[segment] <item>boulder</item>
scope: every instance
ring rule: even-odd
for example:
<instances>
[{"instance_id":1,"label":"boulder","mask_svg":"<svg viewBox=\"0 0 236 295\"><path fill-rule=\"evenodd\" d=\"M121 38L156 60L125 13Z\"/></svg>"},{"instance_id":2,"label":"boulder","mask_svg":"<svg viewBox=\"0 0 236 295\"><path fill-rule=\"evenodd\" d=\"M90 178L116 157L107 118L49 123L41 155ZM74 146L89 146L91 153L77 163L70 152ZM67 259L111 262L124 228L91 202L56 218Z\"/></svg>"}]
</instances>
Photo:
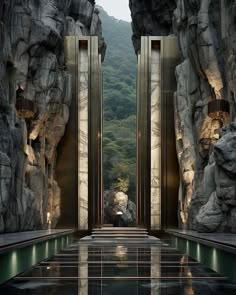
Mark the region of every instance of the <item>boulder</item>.
<instances>
[{"instance_id":1,"label":"boulder","mask_svg":"<svg viewBox=\"0 0 236 295\"><path fill-rule=\"evenodd\" d=\"M135 203L128 199L128 194L127 196L124 192L106 191L104 193L104 215L105 213L104 220L105 224L112 224L116 223L116 219L117 213L121 215L120 216L119 225L122 226L135 225L136 219L136 207Z\"/></svg>"},{"instance_id":2,"label":"boulder","mask_svg":"<svg viewBox=\"0 0 236 295\"><path fill-rule=\"evenodd\" d=\"M197 228L199 232L215 232L219 228L223 221L224 216L222 210L215 192L213 192L209 200L206 205L203 206L196 217L197 224Z\"/></svg>"}]
</instances>

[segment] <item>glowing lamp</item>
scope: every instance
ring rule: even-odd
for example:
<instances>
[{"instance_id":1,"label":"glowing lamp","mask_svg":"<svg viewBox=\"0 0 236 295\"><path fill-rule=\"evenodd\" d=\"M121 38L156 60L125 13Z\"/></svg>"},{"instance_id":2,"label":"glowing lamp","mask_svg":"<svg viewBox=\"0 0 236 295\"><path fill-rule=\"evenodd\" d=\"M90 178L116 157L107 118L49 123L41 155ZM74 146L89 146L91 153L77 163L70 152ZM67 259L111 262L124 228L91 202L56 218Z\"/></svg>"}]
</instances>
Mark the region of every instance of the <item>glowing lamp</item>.
<instances>
[{"instance_id":1,"label":"glowing lamp","mask_svg":"<svg viewBox=\"0 0 236 295\"><path fill-rule=\"evenodd\" d=\"M228 101L221 99L216 99L218 100L214 100L208 103L208 115L211 119L216 120L221 120L224 125L227 120L228 120L230 113L230 106Z\"/></svg>"},{"instance_id":2,"label":"glowing lamp","mask_svg":"<svg viewBox=\"0 0 236 295\"><path fill-rule=\"evenodd\" d=\"M19 117L26 118L30 118L34 116L35 112L35 106L34 102L24 97L24 90L20 85L16 91L16 110Z\"/></svg>"}]
</instances>

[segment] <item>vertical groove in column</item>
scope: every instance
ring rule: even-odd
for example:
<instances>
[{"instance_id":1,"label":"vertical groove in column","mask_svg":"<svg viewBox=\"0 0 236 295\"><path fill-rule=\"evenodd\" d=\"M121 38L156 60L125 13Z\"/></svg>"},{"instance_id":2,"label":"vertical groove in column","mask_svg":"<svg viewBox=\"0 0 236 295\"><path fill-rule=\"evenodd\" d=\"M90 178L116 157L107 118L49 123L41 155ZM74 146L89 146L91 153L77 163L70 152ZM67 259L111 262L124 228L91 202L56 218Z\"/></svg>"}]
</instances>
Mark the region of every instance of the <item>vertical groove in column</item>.
<instances>
[{"instance_id":1,"label":"vertical groove in column","mask_svg":"<svg viewBox=\"0 0 236 295\"><path fill-rule=\"evenodd\" d=\"M100 218L98 226L99 225L103 226L104 220L104 209L103 190L104 192L103 185L103 157L102 159L103 151L103 145L102 147L103 139L103 84L102 65L102 57L100 53L99 56L99 85L100 91L99 106L100 110L98 110L99 116L99 123L100 129L98 139L99 148L97 152L98 152L99 170L98 190L98 193L100 197L100 201L99 205L100 209Z\"/></svg>"},{"instance_id":2,"label":"vertical groove in column","mask_svg":"<svg viewBox=\"0 0 236 295\"><path fill-rule=\"evenodd\" d=\"M137 190L138 198L138 219L138 225L148 227L150 226L149 218L150 219L149 209L150 197L150 156L148 152L150 144L150 138L149 134L150 130L150 124L149 120L150 112L149 108L150 104L149 85L149 37L142 37L141 44L141 52L139 60L138 81L138 115L137 122L138 136L138 142L137 140L138 148L137 160L138 166L137 177L138 185L137 183L138 191Z\"/></svg>"},{"instance_id":3,"label":"vertical groove in column","mask_svg":"<svg viewBox=\"0 0 236 295\"><path fill-rule=\"evenodd\" d=\"M64 45L65 53L65 59L68 75L68 89L70 86L68 97L69 99L71 93L70 115L68 123L66 127L65 134L59 146L56 167L56 178L61 189L62 201L62 217L60 221L60 225L71 227L78 227L78 179L77 175L78 167L78 134L77 130L78 122L77 108L78 86L78 71L77 67L78 61L78 44L76 36L66 36ZM68 196L70 197L70 202L68 197Z\"/></svg>"},{"instance_id":4,"label":"vertical groove in column","mask_svg":"<svg viewBox=\"0 0 236 295\"><path fill-rule=\"evenodd\" d=\"M162 193L161 191L162 205L162 229L177 227L178 225L178 220L177 216L178 212L178 197L179 175L179 171L176 150L174 115L174 96L177 86L175 75L175 69L180 60L180 53L178 49L177 41L175 36L163 37L162 68L163 77L162 94L162 129L162 137L161 135L162 143L162 170L161 185Z\"/></svg>"},{"instance_id":5,"label":"vertical groove in column","mask_svg":"<svg viewBox=\"0 0 236 295\"><path fill-rule=\"evenodd\" d=\"M137 105L136 118L136 122L137 138L136 142L137 146L136 147L136 156L137 160L136 169L136 218L137 226L141 226L140 219L141 221L140 202L141 180L140 174L141 172L140 154L141 150L141 139L140 120L141 105L140 92L140 78L141 80L140 70L141 58L140 54L138 54L138 58L137 77L136 92L137 96L137 100L136 105Z\"/></svg>"},{"instance_id":6,"label":"vertical groove in column","mask_svg":"<svg viewBox=\"0 0 236 295\"><path fill-rule=\"evenodd\" d=\"M101 63L98 48L98 37L95 36L91 37L90 62L91 60L90 69L90 83L89 87L90 91L89 100L89 188L89 216L90 230L95 227L100 227L102 224L101 199L102 201L101 178L101 152L101 131L102 133L101 110L102 97L101 88Z\"/></svg>"}]
</instances>

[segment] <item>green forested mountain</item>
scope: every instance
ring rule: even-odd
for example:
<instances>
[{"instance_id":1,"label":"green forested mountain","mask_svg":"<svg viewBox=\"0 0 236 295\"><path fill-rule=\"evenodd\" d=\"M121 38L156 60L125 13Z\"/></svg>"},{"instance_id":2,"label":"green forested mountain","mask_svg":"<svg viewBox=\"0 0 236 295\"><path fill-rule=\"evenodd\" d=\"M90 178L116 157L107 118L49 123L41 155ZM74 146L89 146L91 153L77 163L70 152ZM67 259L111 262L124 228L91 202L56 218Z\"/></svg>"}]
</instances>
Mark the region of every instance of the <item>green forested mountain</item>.
<instances>
[{"instance_id":1,"label":"green forested mountain","mask_svg":"<svg viewBox=\"0 0 236 295\"><path fill-rule=\"evenodd\" d=\"M135 200L136 152L136 63L137 63L131 39L132 35L131 24L127 22L116 19L110 16L100 7L99 7L103 28L103 32L107 45L107 50L105 60L103 66L104 92L104 138L103 142L104 182L105 191L112 188L119 190L127 191L130 198Z\"/></svg>"}]
</instances>

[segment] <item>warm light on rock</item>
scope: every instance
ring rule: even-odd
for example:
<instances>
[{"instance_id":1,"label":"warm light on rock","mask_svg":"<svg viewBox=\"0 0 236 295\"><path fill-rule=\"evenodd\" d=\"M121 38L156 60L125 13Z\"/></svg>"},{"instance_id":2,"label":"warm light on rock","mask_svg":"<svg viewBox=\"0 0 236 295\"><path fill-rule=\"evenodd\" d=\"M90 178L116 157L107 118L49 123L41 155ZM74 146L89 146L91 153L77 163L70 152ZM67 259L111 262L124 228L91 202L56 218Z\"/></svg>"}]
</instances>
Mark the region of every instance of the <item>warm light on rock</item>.
<instances>
[{"instance_id":1,"label":"warm light on rock","mask_svg":"<svg viewBox=\"0 0 236 295\"><path fill-rule=\"evenodd\" d=\"M214 120L219 120L224 126L227 122L230 114L230 109L229 102L225 100L221 99L217 99L210 102L209 101L208 108L208 116Z\"/></svg>"},{"instance_id":2,"label":"warm light on rock","mask_svg":"<svg viewBox=\"0 0 236 295\"><path fill-rule=\"evenodd\" d=\"M35 107L34 102L24 97L24 89L19 86L16 92L16 108L18 116L24 118L30 118L34 116L35 112Z\"/></svg>"}]
</instances>

